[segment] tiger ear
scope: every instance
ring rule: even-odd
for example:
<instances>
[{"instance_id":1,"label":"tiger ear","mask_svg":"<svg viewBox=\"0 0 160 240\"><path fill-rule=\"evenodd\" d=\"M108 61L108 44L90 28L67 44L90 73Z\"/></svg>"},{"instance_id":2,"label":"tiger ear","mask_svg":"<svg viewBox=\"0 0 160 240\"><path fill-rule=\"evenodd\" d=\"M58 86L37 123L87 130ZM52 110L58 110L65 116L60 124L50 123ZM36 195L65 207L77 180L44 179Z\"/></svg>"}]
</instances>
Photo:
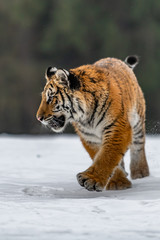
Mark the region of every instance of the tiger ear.
<instances>
[{"instance_id":1,"label":"tiger ear","mask_svg":"<svg viewBox=\"0 0 160 240\"><path fill-rule=\"evenodd\" d=\"M45 73L45 77L48 82L50 80L50 76L51 77L57 72L57 68L55 67L48 67Z\"/></svg>"},{"instance_id":2,"label":"tiger ear","mask_svg":"<svg viewBox=\"0 0 160 240\"><path fill-rule=\"evenodd\" d=\"M58 69L55 74L55 75L57 79L58 84L59 84L65 87L69 87L69 81L68 76L69 78L69 72L67 70L63 69Z\"/></svg>"}]
</instances>

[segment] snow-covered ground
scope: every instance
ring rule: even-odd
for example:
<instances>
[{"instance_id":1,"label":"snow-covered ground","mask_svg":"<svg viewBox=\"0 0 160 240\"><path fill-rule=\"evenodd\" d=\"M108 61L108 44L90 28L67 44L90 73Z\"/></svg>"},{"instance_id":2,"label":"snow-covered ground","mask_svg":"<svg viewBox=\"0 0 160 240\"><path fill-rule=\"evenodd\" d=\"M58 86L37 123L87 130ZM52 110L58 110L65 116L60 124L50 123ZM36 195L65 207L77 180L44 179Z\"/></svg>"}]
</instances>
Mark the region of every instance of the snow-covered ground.
<instances>
[{"instance_id":1,"label":"snow-covered ground","mask_svg":"<svg viewBox=\"0 0 160 240\"><path fill-rule=\"evenodd\" d=\"M92 163L88 155L82 147L78 137L70 136L36 137L0 135L0 240L57 240L61 239L68 240L108 240L133 240L160 239L160 137L147 137L147 142L146 147L151 176L143 179L136 180L132 180L133 186L131 189L120 191L89 192L78 185L76 178L77 173L86 169ZM127 170L129 169L129 153L128 152L125 159Z\"/></svg>"}]
</instances>

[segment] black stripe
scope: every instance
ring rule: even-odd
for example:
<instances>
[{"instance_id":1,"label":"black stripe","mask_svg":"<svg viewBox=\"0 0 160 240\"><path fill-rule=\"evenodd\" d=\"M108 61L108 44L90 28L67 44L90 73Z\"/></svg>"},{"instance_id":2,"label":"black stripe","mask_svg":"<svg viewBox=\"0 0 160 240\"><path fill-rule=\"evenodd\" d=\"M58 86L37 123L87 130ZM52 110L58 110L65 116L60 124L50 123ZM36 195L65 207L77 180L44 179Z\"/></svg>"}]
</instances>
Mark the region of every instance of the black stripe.
<instances>
[{"instance_id":1,"label":"black stripe","mask_svg":"<svg viewBox=\"0 0 160 240\"><path fill-rule=\"evenodd\" d=\"M91 133L86 132L80 129L79 130L80 132L85 135L90 136L96 137L96 135Z\"/></svg>"},{"instance_id":2,"label":"black stripe","mask_svg":"<svg viewBox=\"0 0 160 240\"><path fill-rule=\"evenodd\" d=\"M140 142L135 140L134 139L133 144L137 145L141 145L145 143L144 142Z\"/></svg>"},{"instance_id":3,"label":"black stripe","mask_svg":"<svg viewBox=\"0 0 160 240\"><path fill-rule=\"evenodd\" d=\"M73 118L74 119L73 115L71 110L70 109L71 118Z\"/></svg>"},{"instance_id":4,"label":"black stripe","mask_svg":"<svg viewBox=\"0 0 160 240\"><path fill-rule=\"evenodd\" d=\"M140 149L136 149L137 152L141 152L143 149L143 147L138 148Z\"/></svg>"},{"instance_id":5,"label":"black stripe","mask_svg":"<svg viewBox=\"0 0 160 240\"><path fill-rule=\"evenodd\" d=\"M93 121L94 117L95 114L98 107L98 100L96 98L95 92L92 92L88 90L84 89L83 88L83 92L91 94L94 99L95 104L94 107L90 120L88 122L89 124ZM82 86L85 88L85 85Z\"/></svg>"},{"instance_id":6,"label":"black stripe","mask_svg":"<svg viewBox=\"0 0 160 240\"><path fill-rule=\"evenodd\" d=\"M76 113L75 108L74 110L73 103L71 97L67 94L65 90L64 91L71 105L71 109L70 114L71 112ZM73 115L72 116L73 118Z\"/></svg>"},{"instance_id":7,"label":"black stripe","mask_svg":"<svg viewBox=\"0 0 160 240\"><path fill-rule=\"evenodd\" d=\"M143 132L141 135L135 136L134 135L134 139L142 139L144 136Z\"/></svg>"},{"instance_id":8,"label":"black stripe","mask_svg":"<svg viewBox=\"0 0 160 240\"><path fill-rule=\"evenodd\" d=\"M134 135L138 135L138 134L142 133L142 129L139 129L138 132L134 132Z\"/></svg>"},{"instance_id":9,"label":"black stripe","mask_svg":"<svg viewBox=\"0 0 160 240\"><path fill-rule=\"evenodd\" d=\"M65 107L65 103L64 105L65 101L64 96L63 95L61 91L60 90L60 94L62 101L63 105L62 103L63 109Z\"/></svg>"},{"instance_id":10,"label":"black stripe","mask_svg":"<svg viewBox=\"0 0 160 240\"><path fill-rule=\"evenodd\" d=\"M84 140L88 143L91 144L96 144L97 146L97 142L93 141Z\"/></svg>"},{"instance_id":11,"label":"black stripe","mask_svg":"<svg viewBox=\"0 0 160 240\"><path fill-rule=\"evenodd\" d=\"M99 116L101 114L106 104L109 97L110 91L110 81L108 81L108 92L107 97L106 97L104 102L99 113Z\"/></svg>"},{"instance_id":12,"label":"black stripe","mask_svg":"<svg viewBox=\"0 0 160 240\"><path fill-rule=\"evenodd\" d=\"M99 112L99 116L101 114L106 104L109 97L109 92L107 96L108 97L106 97L104 102L102 106L100 111Z\"/></svg>"},{"instance_id":13,"label":"black stripe","mask_svg":"<svg viewBox=\"0 0 160 240\"><path fill-rule=\"evenodd\" d=\"M64 88L64 92L66 95L71 104L72 104L72 101L70 96L66 93L65 89Z\"/></svg>"},{"instance_id":14,"label":"black stripe","mask_svg":"<svg viewBox=\"0 0 160 240\"><path fill-rule=\"evenodd\" d=\"M96 83L97 82L94 78L90 77L89 78L92 83Z\"/></svg>"},{"instance_id":15,"label":"black stripe","mask_svg":"<svg viewBox=\"0 0 160 240\"><path fill-rule=\"evenodd\" d=\"M83 85L84 89L83 88L83 92L91 94L95 99L95 91L93 92L85 89L85 85Z\"/></svg>"},{"instance_id":16,"label":"black stripe","mask_svg":"<svg viewBox=\"0 0 160 240\"><path fill-rule=\"evenodd\" d=\"M120 144L121 143L116 143L112 142L112 146L119 146Z\"/></svg>"},{"instance_id":17,"label":"black stripe","mask_svg":"<svg viewBox=\"0 0 160 240\"><path fill-rule=\"evenodd\" d=\"M112 101L113 100L111 100L108 105L106 110L103 114L101 118L98 122L96 126L98 126L103 120L105 116L111 105Z\"/></svg>"},{"instance_id":18,"label":"black stripe","mask_svg":"<svg viewBox=\"0 0 160 240\"><path fill-rule=\"evenodd\" d=\"M110 130L105 130L105 134L109 134L113 132Z\"/></svg>"},{"instance_id":19,"label":"black stripe","mask_svg":"<svg viewBox=\"0 0 160 240\"><path fill-rule=\"evenodd\" d=\"M57 90L56 94L60 93L59 92L59 88L57 86Z\"/></svg>"},{"instance_id":20,"label":"black stripe","mask_svg":"<svg viewBox=\"0 0 160 240\"><path fill-rule=\"evenodd\" d=\"M99 100L95 99L95 104L94 109L91 116L90 120L87 122L90 124L94 118L94 116L98 107L98 101Z\"/></svg>"},{"instance_id":21,"label":"black stripe","mask_svg":"<svg viewBox=\"0 0 160 240\"><path fill-rule=\"evenodd\" d=\"M80 111L84 114L84 111L80 105L79 100L78 103L78 107Z\"/></svg>"},{"instance_id":22,"label":"black stripe","mask_svg":"<svg viewBox=\"0 0 160 240\"><path fill-rule=\"evenodd\" d=\"M140 119L133 128L134 129L136 130L137 127L139 127L140 122L141 124Z\"/></svg>"},{"instance_id":23,"label":"black stripe","mask_svg":"<svg viewBox=\"0 0 160 240\"><path fill-rule=\"evenodd\" d=\"M116 123L120 116L120 113L114 120L112 123L105 127L104 126L103 132L106 132L104 131L109 130L113 125L114 127L115 122Z\"/></svg>"}]
</instances>

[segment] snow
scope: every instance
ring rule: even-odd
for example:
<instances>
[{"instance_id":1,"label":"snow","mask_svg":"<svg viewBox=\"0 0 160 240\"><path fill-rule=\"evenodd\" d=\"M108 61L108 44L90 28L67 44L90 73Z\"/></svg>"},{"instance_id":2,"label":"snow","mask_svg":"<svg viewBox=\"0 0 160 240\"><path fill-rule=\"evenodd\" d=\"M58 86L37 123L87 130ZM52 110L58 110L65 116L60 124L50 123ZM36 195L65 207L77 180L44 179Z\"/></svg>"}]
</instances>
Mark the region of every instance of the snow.
<instances>
[{"instance_id":1,"label":"snow","mask_svg":"<svg viewBox=\"0 0 160 240\"><path fill-rule=\"evenodd\" d=\"M83 148L78 137L57 135L46 137L39 137L0 135L0 240L57 240L61 239L68 240L84 240L95 239L104 240L108 239L113 240L133 240L160 239L160 162L159 158L160 154L160 137L148 136L146 146L147 156L151 174L150 177L136 180L132 180L133 186L131 189L120 191L89 192L78 185L76 178L76 174L86 169L92 163L88 155ZM129 173L129 153L126 154L125 161L127 170Z\"/></svg>"}]
</instances>

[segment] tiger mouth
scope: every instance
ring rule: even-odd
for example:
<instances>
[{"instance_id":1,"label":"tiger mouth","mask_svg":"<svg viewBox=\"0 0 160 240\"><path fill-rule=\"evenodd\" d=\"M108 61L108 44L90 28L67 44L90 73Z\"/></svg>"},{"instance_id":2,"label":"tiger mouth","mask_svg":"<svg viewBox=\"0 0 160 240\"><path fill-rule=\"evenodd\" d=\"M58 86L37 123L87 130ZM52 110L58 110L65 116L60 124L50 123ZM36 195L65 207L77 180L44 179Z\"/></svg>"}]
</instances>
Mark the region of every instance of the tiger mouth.
<instances>
[{"instance_id":1,"label":"tiger mouth","mask_svg":"<svg viewBox=\"0 0 160 240\"><path fill-rule=\"evenodd\" d=\"M48 127L52 128L54 130L58 130L64 127L65 125L66 119L64 115L59 116L61 117L55 117L57 116L52 117L48 122Z\"/></svg>"}]
</instances>

